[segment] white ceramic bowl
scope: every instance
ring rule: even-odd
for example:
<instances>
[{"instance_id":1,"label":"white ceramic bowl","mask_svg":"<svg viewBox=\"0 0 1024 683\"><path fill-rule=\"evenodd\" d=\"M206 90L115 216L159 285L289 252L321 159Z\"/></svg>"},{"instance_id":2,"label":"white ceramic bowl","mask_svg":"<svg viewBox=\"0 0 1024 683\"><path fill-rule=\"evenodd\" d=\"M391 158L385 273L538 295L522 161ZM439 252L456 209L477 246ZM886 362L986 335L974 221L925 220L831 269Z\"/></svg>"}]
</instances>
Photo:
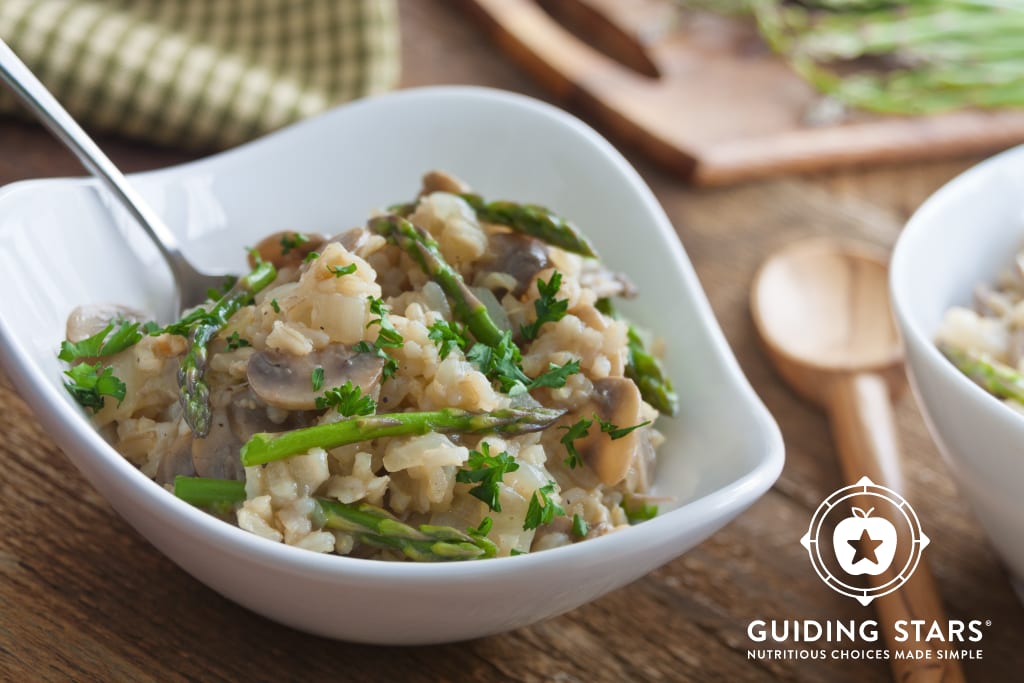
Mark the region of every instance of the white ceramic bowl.
<instances>
[{"instance_id":1,"label":"white ceramic bowl","mask_svg":"<svg viewBox=\"0 0 1024 683\"><path fill-rule=\"evenodd\" d=\"M1024 418L965 377L936 349L933 340L946 310L953 305L970 306L974 287L978 282L993 282L999 271L1010 266L1017 251L1024 245L1024 146L995 157L965 172L938 191L912 217L898 241L891 264L891 286L896 316L905 344L913 390L927 422L960 487L969 500L996 549L1010 569L1020 592L1024 577Z\"/></svg>"},{"instance_id":2,"label":"white ceramic bowl","mask_svg":"<svg viewBox=\"0 0 1024 683\"><path fill-rule=\"evenodd\" d=\"M0 189L0 337L4 367L68 457L132 525L182 568L223 595L270 618L313 633L347 640L388 644L431 643L471 638L523 626L571 609L638 578L696 545L745 509L774 483L784 461L779 430L740 372L670 224L649 189L619 153L590 128L556 108L520 96L478 88L435 88L401 92L349 105L227 153L174 168L136 176L133 181L184 242L187 255L202 267L243 269L243 246L270 232L285 229L332 232L364 222L370 210L413 196L423 171L442 167L468 180L484 195L545 203L584 226L612 267L629 272L644 293L623 310L670 340L667 363L681 396L681 417L659 424L669 439L662 449L654 492L677 497L678 506L662 516L623 532L548 552L475 562L431 565L387 563L318 554L269 542L219 521L175 498L136 470L101 439L61 387L61 366L55 357L67 314L77 303L113 301L168 317L169 272L119 207L113 207L92 181L77 179L30 181Z\"/></svg>"}]
</instances>

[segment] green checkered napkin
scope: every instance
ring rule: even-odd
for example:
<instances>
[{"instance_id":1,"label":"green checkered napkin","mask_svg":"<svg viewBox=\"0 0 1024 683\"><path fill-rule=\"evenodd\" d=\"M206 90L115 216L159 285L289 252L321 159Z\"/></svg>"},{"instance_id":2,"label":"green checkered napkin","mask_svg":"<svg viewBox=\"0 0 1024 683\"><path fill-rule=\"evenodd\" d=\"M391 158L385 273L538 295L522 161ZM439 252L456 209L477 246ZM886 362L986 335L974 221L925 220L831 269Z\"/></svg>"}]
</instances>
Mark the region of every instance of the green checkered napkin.
<instances>
[{"instance_id":1,"label":"green checkered napkin","mask_svg":"<svg viewBox=\"0 0 1024 683\"><path fill-rule=\"evenodd\" d=\"M394 0L0 0L0 35L77 119L93 131L112 131L130 137L195 149L229 147L344 101L392 88L397 82L399 66L398 18ZM0 111L15 111L13 95L0 91Z\"/></svg>"}]
</instances>

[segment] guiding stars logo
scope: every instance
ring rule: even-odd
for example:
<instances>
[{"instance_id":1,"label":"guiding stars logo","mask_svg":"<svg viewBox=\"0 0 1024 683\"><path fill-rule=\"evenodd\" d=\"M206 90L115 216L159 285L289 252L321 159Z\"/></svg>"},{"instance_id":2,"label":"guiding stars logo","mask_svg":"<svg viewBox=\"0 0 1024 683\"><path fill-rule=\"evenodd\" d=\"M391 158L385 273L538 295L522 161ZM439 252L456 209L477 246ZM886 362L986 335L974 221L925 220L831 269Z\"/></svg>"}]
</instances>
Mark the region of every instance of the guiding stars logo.
<instances>
[{"instance_id":1,"label":"guiding stars logo","mask_svg":"<svg viewBox=\"0 0 1024 683\"><path fill-rule=\"evenodd\" d=\"M876 598L899 589L911 576L920 562L923 550L930 542L922 530L918 517L907 501L895 491L879 485L864 477L854 485L841 488L829 496L817 509L801 542L807 550L815 571L824 582L838 592L853 598L866 605ZM868 587L852 585L849 578L868 575ZM835 528L830 537L826 530L830 527Z\"/></svg>"}]
</instances>

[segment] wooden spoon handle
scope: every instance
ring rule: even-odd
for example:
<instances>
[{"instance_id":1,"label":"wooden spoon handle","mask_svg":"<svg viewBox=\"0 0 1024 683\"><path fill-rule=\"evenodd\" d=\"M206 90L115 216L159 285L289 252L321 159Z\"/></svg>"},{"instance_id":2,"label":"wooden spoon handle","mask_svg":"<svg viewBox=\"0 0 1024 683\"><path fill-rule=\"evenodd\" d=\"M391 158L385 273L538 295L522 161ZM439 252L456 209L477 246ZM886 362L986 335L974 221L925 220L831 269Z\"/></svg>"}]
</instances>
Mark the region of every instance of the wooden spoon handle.
<instances>
[{"instance_id":1,"label":"wooden spoon handle","mask_svg":"<svg viewBox=\"0 0 1024 683\"><path fill-rule=\"evenodd\" d=\"M827 401L830 420L845 481L852 485L866 475L876 484L899 491L902 487L898 464L898 448L890 398L885 380L880 376L872 374L859 374L837 379L829 392ZM937 622L945 631L947 620L933 580L926 562L922 561L910 579L897 590L874 600L881 628L891 651L903 650L930 650L930 657L925 659L890 660L895 679L901 683L963 683L965 679L958 661L938 658L947 650L945 643L914 640L914 629L906 629L911 638L899 643L894 625L897 621L926 620L925 634L932 622ZM898 569L891 568L886 573L867 577L872 586L879 586L893 579ZM913 542L905 525L896 525L900 529L897 541L897 548Z\"/></svg>"}]
</instances>

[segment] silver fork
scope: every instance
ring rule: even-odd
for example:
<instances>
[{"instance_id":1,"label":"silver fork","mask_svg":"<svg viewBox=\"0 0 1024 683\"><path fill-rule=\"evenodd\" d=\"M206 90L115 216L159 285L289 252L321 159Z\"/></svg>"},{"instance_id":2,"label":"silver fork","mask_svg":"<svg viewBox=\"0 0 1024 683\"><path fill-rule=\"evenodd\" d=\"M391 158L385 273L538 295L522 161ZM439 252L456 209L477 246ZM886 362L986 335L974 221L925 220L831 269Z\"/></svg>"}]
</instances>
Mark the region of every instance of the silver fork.
<instances>
[{"instance_id":1,"label":"silver fork","mask_svg":"<svg viewBox=\"0 0 1024 683\"><path fill-rule=\"evenodd\" d=\"M205 300L210 289L219 289L225 280L225 274L215 274L199 271L185 258L174 234L131 185L127 179L5 42L0 38L0 77L49 130L58 139L73 152L86 169L90 171L131 214L154 242L172 271L175 288L174 311L199 304Z\"/></svg>"}]
</instances>

